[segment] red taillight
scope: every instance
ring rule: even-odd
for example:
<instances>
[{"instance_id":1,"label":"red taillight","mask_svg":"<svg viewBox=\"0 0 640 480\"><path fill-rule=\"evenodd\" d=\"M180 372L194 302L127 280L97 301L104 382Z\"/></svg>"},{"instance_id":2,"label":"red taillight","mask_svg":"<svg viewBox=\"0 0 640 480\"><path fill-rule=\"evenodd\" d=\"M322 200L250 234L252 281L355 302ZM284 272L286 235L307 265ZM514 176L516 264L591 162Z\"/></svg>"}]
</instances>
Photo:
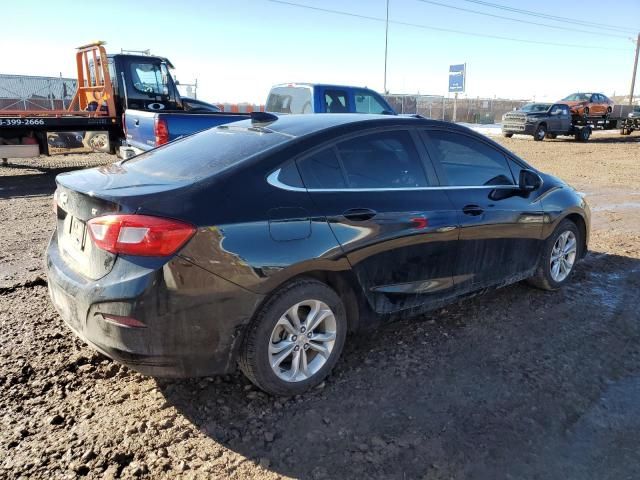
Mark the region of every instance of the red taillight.
<instances>
[{"instance_id":1,"label":"red taillight","mask_svg":"<svg viewBox=\"0 0 640 480\"><path fill-rule=\"evenodd\" d=\"M169 132L167 124L165 120L160 118L156 117L154 123L154 129L156 147L157 146L163 145L169 142Z\"/></svg>"},{"instance_id":2,"label":"red taillight","mask_svg":"<svg viewBox=\"0 0 640 480\"><path fill-rule=\"evenodd\" d=\"M167 256L173 254L180 248L192 237L196 230L194 226L177 220L143 215L120 215L116 214L93 218L88 223L89 231L92 238L97 247L115 254L146 256Z\"/></svg>"}]
</instances>

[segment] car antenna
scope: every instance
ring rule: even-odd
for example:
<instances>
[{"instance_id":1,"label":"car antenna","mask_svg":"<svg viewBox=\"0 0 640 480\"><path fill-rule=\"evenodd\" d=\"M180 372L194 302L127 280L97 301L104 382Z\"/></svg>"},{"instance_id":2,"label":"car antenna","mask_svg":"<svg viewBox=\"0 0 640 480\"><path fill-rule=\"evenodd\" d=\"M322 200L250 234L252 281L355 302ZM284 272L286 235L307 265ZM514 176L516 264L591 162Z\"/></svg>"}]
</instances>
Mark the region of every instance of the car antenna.
<instances>
[{"instance_id":1,"label":"car antenna","mask_svg":"<svg viewBox=\"0 0 640 480\"><path fill-rule=\"evenodd\" d=\"M278 116L272 113L259 111L254 112L250 112L250 116L252 124L262 124L274 122L278 120Z\"/></svg>"}]
</instances>

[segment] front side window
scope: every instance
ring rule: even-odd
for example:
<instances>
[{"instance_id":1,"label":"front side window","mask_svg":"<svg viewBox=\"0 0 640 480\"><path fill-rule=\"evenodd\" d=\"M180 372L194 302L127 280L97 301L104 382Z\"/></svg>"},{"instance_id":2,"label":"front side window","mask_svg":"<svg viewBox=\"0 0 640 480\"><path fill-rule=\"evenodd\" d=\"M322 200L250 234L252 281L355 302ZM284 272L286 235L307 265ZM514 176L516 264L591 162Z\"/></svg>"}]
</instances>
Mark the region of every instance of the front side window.
<instances>
[{"instance_id":1,"label":"front side window","mask_svg":"<svg viewBox=\"0 0 640 480\"><path fill-rule=\"evenodd\" d=\"M356 91L354 98L355 98L355 109L357 113L362 113L381 114L389 109L384 105L373 95L369 92L365 91Z\"/></svg>"},{"instance_id":2,"label":"front side window","mask_svg":"<svg viewBox=\"0 0 640 480\"><path fill-rule=\"evenodd\" d=\"M480 186L503 185L514 185L514 180L503 153L472 137L454 132L442 131L429 131L428 136L446 176L449 186Z\"/></svg>"},{"instance_id":3,"label":"front side window","mask_svg":"<svg viewBox=\"0 0 640 480\"><path fill-rule=\"evenodd\" d=\"M162 95L164 92L163 73L159 65L150 63L134 63L131 65L132 79L135 89L144 93Z\"/></svg>"},{"instance_id":4,"label":"front side window","mask_svg":"<svg viewBox=\"0 0 640 480\"><path fill-rule=\"evenodd\" d=\"M424 169L412 138L408 131L392 131L365 135L341 142L336 145L346 176L350 188L405 188L424 187L428 185Z\"/></svg>"}]
</instances>

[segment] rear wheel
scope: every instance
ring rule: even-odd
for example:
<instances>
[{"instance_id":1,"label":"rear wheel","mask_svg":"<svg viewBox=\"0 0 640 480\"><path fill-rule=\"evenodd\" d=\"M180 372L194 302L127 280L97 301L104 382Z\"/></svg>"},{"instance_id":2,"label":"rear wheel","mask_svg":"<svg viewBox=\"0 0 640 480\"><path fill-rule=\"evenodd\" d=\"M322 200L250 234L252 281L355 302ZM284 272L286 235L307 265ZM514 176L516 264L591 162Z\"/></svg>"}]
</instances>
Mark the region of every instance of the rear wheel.
<instances>
[{"instance_id":1,"label":"rear wheel","mask_svg":"<svg viewBox=\"0 0 640 480\"><path fill-rule=\"evenodd\" d=\"M575 140L585 142L589 140L591 133L591 129L588 127L583 127L576 133L575 134Z\"/></svg>"},{"instance_id":2,"label":"rear wheel","mask_svg":"<svg viewBox=\"0 0 640 480\"><path fill-rule=\"evenodd\" d=\"M330 372L339 358L346 338L347 322L344 305L336 292L325 284L314 279L296 281L284 287L271 297L260 310L250 325L245 338L240 358L240 367L244 374L258 387L270 394L288 396L302 393L320 383Z\"/></svg>"},{"instance_id":3,"label":"rear wheel","mask_svg":"<svg viewBox=\"0 0 640 480\"><path fill-rule=\"evenodd\" d=\"M539 288L547 290L557 290L567 282L571 275L576 261L579 258L581 241L580 233L575 223L565 218L558 226L554 232L546 242L540 263L534 276L527 280L529 283Z\"/></svg>"},{"instance_id":4,"label":"rear wheel","mask_svg":"<svg viewBox=\"0 0 640 480\"><path fill-rule=\"evenodd\" d=\"M547 133L547 129L545 124L540 124L536 129L534 133L534 140L537 141L542 141L545 137Z\"/></svg>"},{"instance_id":5,"label":"rear wheel","mask_svg":"<svg viewBox=\"0 0 640 480\"><path fill-rule=\"evenodd\" d=\"M590 111L589 107L585 107L583 111L583 115L585 118L589 116L590 112Z\"/></svg>"}]
</instances>

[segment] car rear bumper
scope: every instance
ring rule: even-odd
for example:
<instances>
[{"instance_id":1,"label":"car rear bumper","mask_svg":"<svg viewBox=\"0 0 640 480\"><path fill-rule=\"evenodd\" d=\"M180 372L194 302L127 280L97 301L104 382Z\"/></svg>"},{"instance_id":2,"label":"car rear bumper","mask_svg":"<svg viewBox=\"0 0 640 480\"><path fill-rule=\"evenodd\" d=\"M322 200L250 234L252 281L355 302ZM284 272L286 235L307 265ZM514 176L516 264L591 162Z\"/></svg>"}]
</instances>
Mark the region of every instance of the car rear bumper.
<instances>
[{"instance_id":1,"label":"car rear bumper","mask_svg":"<svg viewBox=\"0 0 640 480\"><path fill-rule=\"evenodd\" d=\"M119 257L110 273L98 281L89 280L72 271L59 254L55 233L47 250L47 268L50 297L59 314L75 334L101 353L143 374L161 377L189 377L227 373L235 369L237 355L245 325L249 322L262 297L239 287L179 257L170 259ZM130 327L119 322L122 318L140 321L144 326Z\"/></svg>"}]
</instances>

